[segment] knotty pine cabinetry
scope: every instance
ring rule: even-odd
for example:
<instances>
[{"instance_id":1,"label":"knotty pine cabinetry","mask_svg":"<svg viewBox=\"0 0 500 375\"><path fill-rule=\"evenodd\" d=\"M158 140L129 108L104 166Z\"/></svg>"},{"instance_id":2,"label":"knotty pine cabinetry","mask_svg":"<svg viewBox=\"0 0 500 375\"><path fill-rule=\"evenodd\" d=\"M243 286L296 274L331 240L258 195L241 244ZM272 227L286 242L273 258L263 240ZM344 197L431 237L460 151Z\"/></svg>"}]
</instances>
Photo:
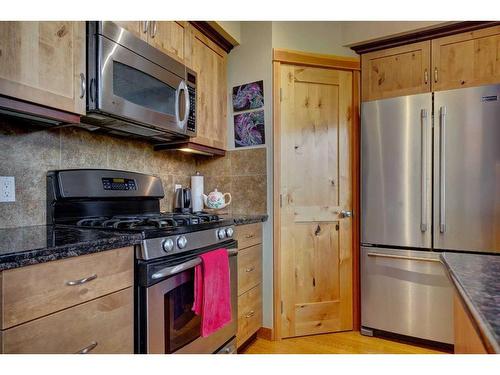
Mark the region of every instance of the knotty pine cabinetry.
<instances>
[{"instance_id":1,"label":"knotty pine cabinetry","mask_svg":"<svg viewBox=\"0 0 500 375\"><path fill-rule=\"evenodd\" d=\"M218 46L201 32L193 27L191 28L190 55L191 61L187 61L188 66L192 69L197 72L197 112L196 116L197 126L197 136L191 139L191 142L219 149L226 150L227 128L227 53Z\"/></svg>"},{"instance_id":2,"label":"knotty pine cabinetry","mask_svg":"<svg viewBox=\"0 0 500 375\"><path fill-rule=\"evenodd\" d=\"M133 290L134 274L134 255L132 247L128 247L9 270L0 272L0 353L128 353L132 354L134 350L133 334L134 316L134 294Z\"/></svg>"},{"instance_id":3,"label":"knotty pine cabinetry","mask_svg":"<svg viewBox=\"0 0 500 375\"><path fill-rule=\"evenodd\" d=\"M236 239L238 243L238 321L237 344L238 348L261 328L262 324L262 224L259 223L236 226Z\"/></svg>"},{"instance_id":4,"label":"knotty pine cabinetry","mask_svg":"<svg viewBox=\"0 0 500 375\"><path fill-rule=\"evenodd\" d=\"M362 54L362 101L367 101L428 92L500 83L500 25L486 28L412 44Z\"/></svg>"},{"instance_id":5,"label":"knotty pine cabinetry","mask_svg":"<svg viewBox=\"0 0 500 375\"><path fill-rule=\"evenodd\" d=\"M85 44L86 37L85 22L65 22L61 21L47 22L0 22L0 94L33 103L77 114L85 114L86 103L84 82L86 73Z\"/></svg>"}]
</instances>

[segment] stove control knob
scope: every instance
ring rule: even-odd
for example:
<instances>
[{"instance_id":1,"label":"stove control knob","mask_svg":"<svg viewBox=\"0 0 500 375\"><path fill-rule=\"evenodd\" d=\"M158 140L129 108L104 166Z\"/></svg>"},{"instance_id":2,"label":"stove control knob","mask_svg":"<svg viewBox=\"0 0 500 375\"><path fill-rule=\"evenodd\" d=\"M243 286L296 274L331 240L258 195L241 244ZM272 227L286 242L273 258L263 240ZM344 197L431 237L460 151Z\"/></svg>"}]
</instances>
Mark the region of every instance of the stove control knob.
<instances>
[{"instance_id":1,"label":"stove control knob","mask_svg":"<svg viewBox=\"0 0 500 375\"><path fill-rule=\"evenodd\" d=\"M230 227L225 230L226 234L227 237L230 238L232 237L234 232L233 228Z\"/></svg>"},{"instance_id":2,"label":"stove control knob","mask_svg":"<svg viewBox=\"0 0 500 375\"><path fill-rule=\"evenodd\" d=\"M226 237L226 233L225 229L219 229L217 232L217 234L218 238L222 240L223 239Z\"/></svg>"},{"instance_id":3,"label":"stove control knob","mask_svg":"<svg viewBox=\"0 0 500 375\"><path fill-rule=\"evenodd\" d=\"M180 236L177 240L177 244L180 249L184 249L185 248L187 244L187 240L185 236Z\"/></svg>"},{"instance_id":4,"label":"stove control knob","mask_svg":"<svg viewBox=\"0 0 500 375\"><path fill-rule=\"evenodd\" d=\"M172 239L168 238L169 239L165 239L162 243L162 247L165 252L169 252L173 250L174 246L174 243Z\"/></svg>"}]
</instances>

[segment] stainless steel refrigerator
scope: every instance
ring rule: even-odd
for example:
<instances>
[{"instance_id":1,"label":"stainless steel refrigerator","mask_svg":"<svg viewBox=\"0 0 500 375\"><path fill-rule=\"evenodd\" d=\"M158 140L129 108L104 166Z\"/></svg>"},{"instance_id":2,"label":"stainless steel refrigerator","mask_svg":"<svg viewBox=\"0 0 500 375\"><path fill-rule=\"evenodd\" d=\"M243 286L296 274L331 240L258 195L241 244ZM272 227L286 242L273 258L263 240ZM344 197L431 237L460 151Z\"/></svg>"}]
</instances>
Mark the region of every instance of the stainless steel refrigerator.
<instances>
[{"instance_id":1,"label":"stainless steel refrigerator","mask_svg":"<svg viewBox=\"0 0 500 375\"><path fill-rule=\"evenodd\" d=\"M439 252L448 250L471 252L500 252L500 85L485 86L414 95L362 103L361 210L361 301L362 333L369 334L375 329L449 344L453 343L452 287L439 260Z\"/></svg>"}]
</instances>

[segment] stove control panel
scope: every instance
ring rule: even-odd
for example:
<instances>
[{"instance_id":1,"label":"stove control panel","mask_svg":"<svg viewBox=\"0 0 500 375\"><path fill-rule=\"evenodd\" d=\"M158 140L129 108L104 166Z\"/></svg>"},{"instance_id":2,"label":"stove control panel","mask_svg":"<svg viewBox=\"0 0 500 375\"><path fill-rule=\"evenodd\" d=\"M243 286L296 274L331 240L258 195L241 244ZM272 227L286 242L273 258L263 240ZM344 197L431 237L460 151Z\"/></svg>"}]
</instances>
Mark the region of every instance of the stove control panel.
<instances>
[{"instance_id":1,"label":"stove control panel","mask_svg":"<svg viewBox=\"0 0 500 375\"><path fill-rule=\"evenodd\" d=\"M137 190L137 188L136 183L134 179L122 178L102 178L102 182L104 190Z\"/></svg>"}]
</instances>

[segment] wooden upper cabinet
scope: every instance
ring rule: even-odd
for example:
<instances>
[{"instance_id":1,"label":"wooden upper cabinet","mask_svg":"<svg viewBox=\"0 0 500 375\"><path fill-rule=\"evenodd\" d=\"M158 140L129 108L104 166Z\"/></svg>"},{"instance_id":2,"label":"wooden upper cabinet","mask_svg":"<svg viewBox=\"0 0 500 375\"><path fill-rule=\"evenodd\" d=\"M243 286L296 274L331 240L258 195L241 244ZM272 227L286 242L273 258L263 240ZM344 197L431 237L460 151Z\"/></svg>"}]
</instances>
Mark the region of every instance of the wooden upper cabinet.
<instances>
[{"instance_id":1,"label":"wooden upper cabinet","mask_svg":"<svg viewBox=\"0 0 500 375\"><path fill-rule=\"evenodd\" d=\"M187 22L175 21L152 21L149 26L149 34L148 41L151 45L172 57L184 63L185 55L184 47L185 42Z\"/></svg>"},{"instance_id":2,"label":"wooden upper cabinet","mask_svg":"<svg viewBox=\"0 0 500 375\"><path fill-rule=\"evenodd\" d=\"M78 114L85 114L85 91L82 85L82 79L85 79L85 22L62 22L0 22L0 94Z\"/></svg>"},{"instance_id":3,"label":"wooden upper cabinet","mask_svg":"<svg viewBox=\"0 0 500 375\"><path fill-rule=\"evenodd\" d=\"M148 37L148 26L147 21L113 21L114 23L130 32L136 36L137 37L145 41L147 41Z\"/></svg>"},{"instance_id":4,"label":"wooden upper cabinet","mask_svg":"<svg viewBox=\"0 0 500 375\"><path fill-rule=\"evenodd\" d=\"M477 86L487 84L500 83L500 26L493 26L495 27L486 28L432 40L433 91L446 90L464 87Z\"/></svg>"},{"instance_id":5,"label":"wooden upper cabinet","mask_svg":"<svg viewBox=\"0 0 500 375\"><path fill-rule=\"evenodd\" d=\"M422 93L431 91L430 78L430 41L426 41L363 54L361 58L362 64L362 100L366 101Z\"/></svg>"},{"instance_id":6,"label":"wooden upper cabinet","mask_svg":"<svg viewBox=\"0 0 500 375\"><path fill-rule=\"evenodd\" d=\"M196 119L197 129L197 136L191 139L192 142L211 147L222 149L226 149L227 130L227 82L226 67L227 55L224 51L208 38L196 29L192 29L191 52L191 68L197 72L197 115Z\"/></svg>"}]
</instances>

